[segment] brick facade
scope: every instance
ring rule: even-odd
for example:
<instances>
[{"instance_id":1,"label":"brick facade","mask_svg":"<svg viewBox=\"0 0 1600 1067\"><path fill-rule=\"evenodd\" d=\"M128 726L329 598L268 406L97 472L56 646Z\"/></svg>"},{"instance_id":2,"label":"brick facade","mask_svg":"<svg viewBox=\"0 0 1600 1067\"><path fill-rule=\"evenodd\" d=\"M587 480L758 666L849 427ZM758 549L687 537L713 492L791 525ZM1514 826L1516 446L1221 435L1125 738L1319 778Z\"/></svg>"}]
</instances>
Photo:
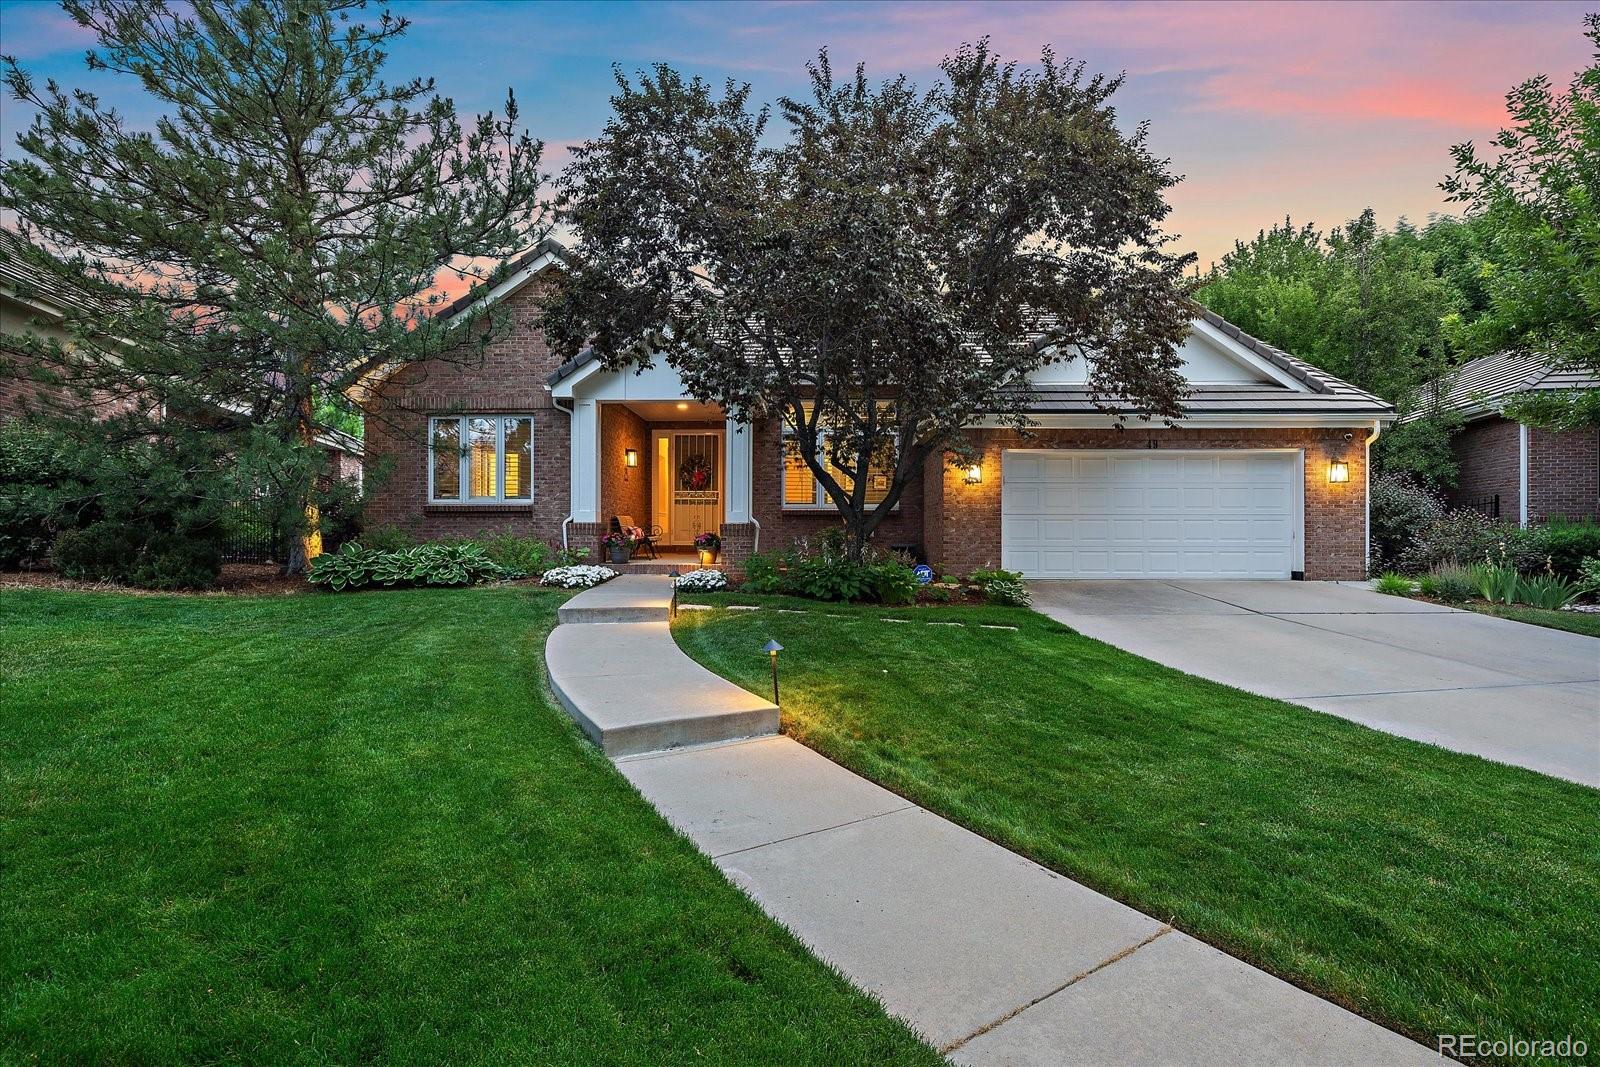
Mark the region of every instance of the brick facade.
<instances>
[{"instance_id":1,"label":"brick facade","mask_svg":"<svg viewBox=\"0 0 1600 1067\"><path fill-rule=\"evenodd\" d=\"M511 315L515 326L470 363L432 362L404 366L383 384L368 404L365 428L366 474L374 491L364 519L368 526L395 525L422 539L470 536L482 531L509 532L561 544L562 524L570 512L570 426L568 413L555 407L545 381L558 364L537 327L539 286L530 284L507 298L501 306ZM428 416L455 414L530 414L533 419L533 497L531 503L519 505L428 504Z\"/></svg>"},{"instance_id":2,"label":"brick facade","mask_svg":"<svg viewBox=\"0 0 1600 1067\"><path fill-rule=\"evenodd\" d=\"M404 367L382 386L369 407L366 438L367 474L374 487L367 523L396 525L426 539L502 530L561 544L563 522L570 512L570 422L567 413L555 405L544 383L557 364L536 327L538 288L530 285L504 301L516 327L470 365L442 363ZM1365 574L1365 430L1333 429L1160 430L1149 434L1086 429L1037 431L1027 440L1010 431L978 431L985 477L980 485L966 485L963 475L933 456L905 493L896 512L881 525L874 540L883 547L909 546L939 567L961 572L1000 562L1001 451L1007 448L1129 448L1154 440L1162 448L1297 448L1306 451L1305 508L1306 578L1355 579ZM534 495L531 504L502 506L427 504L427 419L430 414L531 414L534 419ZM629 513L646 526L651 522L651 429L689 426L647 422L617 403L601 407L601 522L568 525L572 546L596 548L612 514ZM838 525L837 513L784 508L781 497L781 425L775 419L755 426L752 448L752 505L756 524L723 524L723 565L735 570L759 539L762 551L780 548ZM1336 486L1327 482L1327 463L1335 458L1350 463L1350 482ZM639 450L640 466L624 468L627 448Z\"/></svg>"},{"instance_id":3,"label":"brick facade","mask_svg":"<svg viewBox=\"0 0 1600 1067\"><path fill-rule=\"evenodd\" d=\"M1366 573L1365 431L1340 429L1244 429L1222 430L1180 429L1133 434L1109 429L1039 429L1026 439L1014 431L986 431L974 435L981 452L982 482L969 486L963 472L942 464L934 487L932 466L923 476L929 481L928 555L936 566L963 573L975 568L997 566L1001 563L1000 516L1003 450L1013 448L1109 449L1141 448L1150 440L1167 449L1293 448L1305 451L1305 577L1310 580L1361 579ZM1349 463L1349 482L1331 485L1327 478L1328 464L1335 459Z\"/></svg>"},{"instance_id":4,"label":"brick facade","mask_svg":"<svg viewBox=\"0 0 1600 1067\"><path fill-rule=\"evenodd\" d=\"M1562 433L1530 428L1528 432L1528 519L1533 524L1555 516L1574 518L1600 515L1600 431L1590 430ZM1450 495L1452 505L1485 508L1485 503L1498 495L1501 519L1519 521L1521 503L1521 449L1519 424L1499 416L1490 416L1468 423L1453 442L1460 468L1457 487Z\"/></svg>"},{"instance_id":5,"label":"brick facade","mask_svg":"<svg viewBox=\"0 0 1600 1067\"><path fill-rule=\"evenodd\" d=\"M1519 425L1498 415L1472 421L1460 431L1453 443L1459 467L1457 486L1450 496L1451 504L1458 507L1472 507L1487 511L1489 502L1498 497L1500 517L1516 521L1520 508Z\"/></svg>"}]
</instances>

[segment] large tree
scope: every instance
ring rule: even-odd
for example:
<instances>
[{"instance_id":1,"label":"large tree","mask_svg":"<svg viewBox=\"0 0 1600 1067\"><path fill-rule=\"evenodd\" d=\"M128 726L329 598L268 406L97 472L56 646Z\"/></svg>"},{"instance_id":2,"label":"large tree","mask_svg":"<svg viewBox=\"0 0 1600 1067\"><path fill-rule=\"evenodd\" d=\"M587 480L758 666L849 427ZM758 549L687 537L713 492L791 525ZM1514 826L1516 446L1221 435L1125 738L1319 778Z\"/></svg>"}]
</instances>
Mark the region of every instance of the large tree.
<instances>
[{"instance_id":1,"label":"large tree","mask_svg":"<svg viewBox=\"0 0 1600 1067\"><path fill-rule=\"evenodd\" d=\"M1027 374L1049 360L1085 358L1096 401L1122 418L1121 400L1152 419L1177 416L1183 387L1176 350L1191 317L1179 283L1188 258L1168 253L1163 192L1178 180L1147 148L1145 127L1122 133L1109 100L1122 79L1093 76L1045 51L1034 70L999 61L986 43L964 47L942 63L943 80L924 92L904 77L871 85L862 69L837 82L825 51L810 69L810 96L778 101L782 132L768 132L769 109L751 107L749 86L729 82L720 93L661 64L632 81L618 71L612 116L600 136L578 147L561 181L563 216L578 237L576 267L545 322L550 337L568 355L587 345L611 368L663 358L681 374L690 392L746 420L781 417L800 456L844 517L852 550L858 555L930 455L963 451L965 428L984 415L1016 428L1027 425ZM868 494L872 473L887 475L887 492Z\"/></svg>"},{"instance_id":2,"label":"large tree","mask_svg":"<svg viewBox=\"0 0 1600 1067\"><path fill-rule=\"evenodd\" d=\"M1493 141L1494 152L1486 158L1469 142L1453 147L1455 172L1441 184L1447 195L1483 221L1493 239L1486 253L1489 310L1465 335L1475 351L1524 350L1543 355L1559 366L1600 372L1600 13L1585 16L1586 34L1593 49L1590 65L1577 73L1564 93L1557 91L1547 75L1533 77L1506 95L1512 121ZM1600 425L1600 392L1590 391L1530 398L1512 406L1508 413L1525 421L1562 428Z\"/></svg>"},{"instance_id":3,"label":"large tree","mask_svg":"<svg viewBox=\"0 0 1600 1067\"><path fill-rule=\"evenodd\" d=\"M98 36L88 66L134 79L161 112L153 130L135 129L95 94L38 83L9 58L4 75L14 97L35 107L37 116L16 138L23 153L0 168L0 205L16 212L35 248L22 250L33 265L85 294L84 306L69 311L70 346L33 339L27 354L73 394L137 396L144 423L128 414L100 424L141 440L179 426L206 425L233 436L232 453L269 471L303 520L288 567L298 571L316 547L317 436L347 412L346 392L377 368L427 359L471 360L500 323L475 310L446 326L430 318L440 272L505 261L530 242L541 224L539 143L518 128L516 103L509 95L503 116L482 115L464 131L452 103L423 78L390 85L381 78L386 49L408 23L345 0L201 0L177 7L127 0L66 0L65 12Z\"/></svg>"}]
</instances>

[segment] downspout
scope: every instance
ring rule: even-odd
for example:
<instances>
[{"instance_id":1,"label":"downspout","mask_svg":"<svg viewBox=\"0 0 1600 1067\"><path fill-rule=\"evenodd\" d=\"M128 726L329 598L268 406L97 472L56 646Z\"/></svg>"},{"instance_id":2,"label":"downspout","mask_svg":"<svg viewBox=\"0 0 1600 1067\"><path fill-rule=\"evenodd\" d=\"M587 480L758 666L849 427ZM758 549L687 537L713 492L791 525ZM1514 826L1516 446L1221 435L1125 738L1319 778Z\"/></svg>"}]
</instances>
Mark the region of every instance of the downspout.
<instances>
[{"instance_id":1,"label":"downspout","mask_svg":"<svg viewBox=\"0 0 1600 1067\"><path fill-rule=\"evenodd\" d=\"M1525 424L1519 424L1519 524L1523 529L1529 526L1529 427Z\"/></svg>"},{"instance_id":2,"label":"downspout","mask_svg":"<svg viewBox=\"0 0 1600 1067\"><path fill-rule=\"evenodd\" d=\"M1365 440L1364 474L1365 488L1365 497L1364 570L1369 570L1371 563L1371 511L1370 496L1371 474L1371 446L1380 437L1382 430L1381 420L1374 420L1371 434Z\"/></svg>"},{"instance_id":3,"label":"downspout","mask_svg":"<svg viewBox=\"0 0 1600 1067\"><path fill-rule=\"evenodd\" d=\"M569 533L568 528L573 519L571 510L561 523L561 535L563 552L569 551ZM564 407L560 402L561 398L552 397L552 405L556 408L565 412L571 418L573 414L573 407L569 406Z\"/></svg>"}]
</instances>

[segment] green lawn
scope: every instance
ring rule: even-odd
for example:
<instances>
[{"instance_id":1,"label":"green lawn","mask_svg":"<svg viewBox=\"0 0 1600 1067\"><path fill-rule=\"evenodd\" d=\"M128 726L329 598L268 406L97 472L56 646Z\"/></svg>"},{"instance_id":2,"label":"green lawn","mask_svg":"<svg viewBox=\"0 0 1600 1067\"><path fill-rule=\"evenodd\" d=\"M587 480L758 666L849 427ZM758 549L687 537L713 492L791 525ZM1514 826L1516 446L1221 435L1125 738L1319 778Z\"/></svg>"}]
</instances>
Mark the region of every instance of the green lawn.
<instances>
[{"instance_id":1,"label":"green lawn","mask_svg":"<svg viewBox=\"0 0 1600 1067\"><path fill-rule=\"evenodd\" d=\"M1482 613L1516 621L1558 629L1593 637L1600 638L1600 614L1594 613L1560 611L1520 605L1509 605L1478 601L1473 601L1459 606Z\"/></svg>"},{"instance_id":2,"label":"green lawn","mask_svg":"<svg viewBox=\"0 0 1600 1067\"><path fill-rule=\"evenodd\" d=\"M239 599L0 591L0 1062L514 1063L938 1062L933 1053L769 921L652 811L547 701L541 651L559 595L504 588Z\"/></svg>"},{"instance_id":3,"label":"green lawn","mask_svg":"<svg viewBox=\"0 0 1600 1067\"><path fill-rule=\"evenodd\" d=\"M1343 720L1187 676L1092 640L1027 610L850 608L735 596L734 601L810 609L808 614L684 612L673 632L692 657L758 693L770 687L764 641L781 642L784 729L824 754L963 825L1293 981L1430 1044L1436 1032L1576 1036L1600 1048L1600 791L1393 737Z\"/></svg>"}]
</instances>

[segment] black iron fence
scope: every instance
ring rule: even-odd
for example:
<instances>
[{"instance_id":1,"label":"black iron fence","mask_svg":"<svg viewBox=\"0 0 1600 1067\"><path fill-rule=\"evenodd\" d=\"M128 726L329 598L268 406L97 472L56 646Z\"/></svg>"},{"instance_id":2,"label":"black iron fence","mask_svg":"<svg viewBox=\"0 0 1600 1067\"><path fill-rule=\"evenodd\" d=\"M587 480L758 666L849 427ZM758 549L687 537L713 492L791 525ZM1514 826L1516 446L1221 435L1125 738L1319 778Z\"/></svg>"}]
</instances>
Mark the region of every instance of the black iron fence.
<instances>
[{"instance_id":1,"label":"black iron fence","mask_svg":"<svg viewBox=\"0 0 1600 1067\"><path fill-rule=\"evenodd\" d=\"M275 509L268 497L263 495L233 503L224 522L225 535L222 547L222 560L231 563L279 563L286 557L284 540L273 518Z\"/></svg>"},{"instance_id":2,"label":"black iron fence","mask_svg":"<svg viewBox=\"0 0 1600 1067\"><path fill-rule=\"evenodd\" d=\"M1490 496L1468 501L1462 501L1459 506L1463 508L1478 511L1492 519L1498 519L1501 514L1499 493Z\"/></svg>"}]
</instances>

